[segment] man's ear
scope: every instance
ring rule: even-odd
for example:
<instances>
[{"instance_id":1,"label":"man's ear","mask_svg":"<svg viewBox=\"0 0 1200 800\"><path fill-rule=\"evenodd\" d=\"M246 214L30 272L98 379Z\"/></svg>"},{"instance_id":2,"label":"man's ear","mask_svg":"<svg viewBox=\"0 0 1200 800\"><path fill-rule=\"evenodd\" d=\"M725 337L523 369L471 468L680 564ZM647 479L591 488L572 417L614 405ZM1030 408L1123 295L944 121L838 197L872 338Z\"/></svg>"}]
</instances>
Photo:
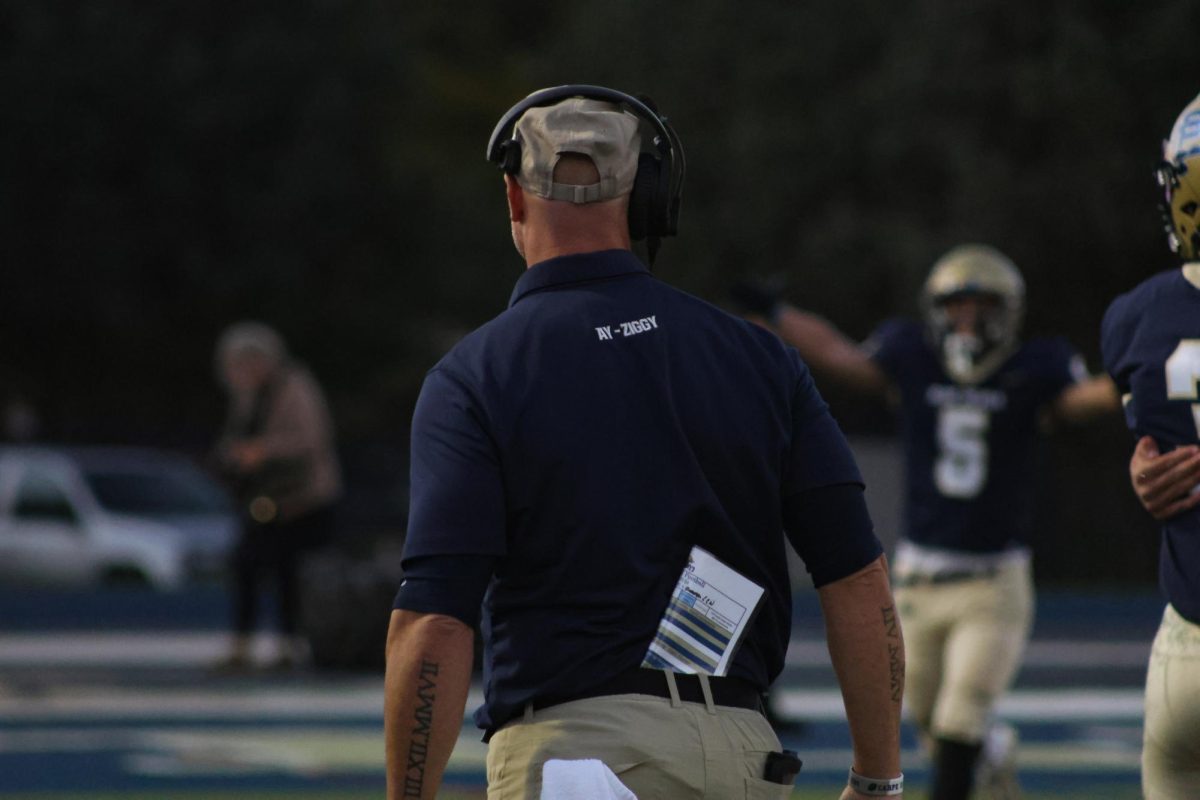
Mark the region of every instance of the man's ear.
<instances>
[{"instance_id":1,"label":"man's ear","mask_svg":"<svg viewBox=\"0 0 1200 800\"><path fill-rule=\"evenodd\" d=\"M504 178L506 185L506 192L511 222L520 222L524 220L525 212L523 191L517 180L511 175L506 174Z\"/></svg>"}]
</instances>

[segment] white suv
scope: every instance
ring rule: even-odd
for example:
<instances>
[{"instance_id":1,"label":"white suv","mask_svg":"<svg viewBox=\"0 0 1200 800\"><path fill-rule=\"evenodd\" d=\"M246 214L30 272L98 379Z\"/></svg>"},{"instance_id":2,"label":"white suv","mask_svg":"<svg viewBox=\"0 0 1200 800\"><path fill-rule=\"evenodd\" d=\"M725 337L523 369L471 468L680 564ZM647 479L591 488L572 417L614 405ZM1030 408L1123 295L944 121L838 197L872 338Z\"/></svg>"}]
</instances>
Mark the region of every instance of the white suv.
<instances>
[{"instance_id":1,"label":"white suv","mask_svg":"<svg viewBox=\"0 0 1200 800\"><path fill-rule=\"evenodd\" d=\"M190 578L219 571L235 536L236 520L224 495L206 475L182 457L160 451L136 448L0 447L0 584L72 587L112 584L140 584L162 589L177 589Z\"/></svg>"}]
</instances>

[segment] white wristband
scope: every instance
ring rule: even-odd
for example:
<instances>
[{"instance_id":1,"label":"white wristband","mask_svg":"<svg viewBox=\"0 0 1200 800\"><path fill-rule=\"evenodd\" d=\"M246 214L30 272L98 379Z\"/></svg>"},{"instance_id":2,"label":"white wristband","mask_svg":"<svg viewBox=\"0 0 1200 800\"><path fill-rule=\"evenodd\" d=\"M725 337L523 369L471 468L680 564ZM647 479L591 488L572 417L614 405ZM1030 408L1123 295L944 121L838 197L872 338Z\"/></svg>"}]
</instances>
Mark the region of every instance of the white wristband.
<instances>
[{"instance_id":1,"label":"white wristband","mask_svg":"<svg viewBox=\"0 0 1200 800\"><path fill-rule=\"evenodd\" d=\"M890 779L879 779L862 776L852 768L849 772L848 785L858 793L873 796L891 796L903 794L904 774Z\"/></svg>"}]
</instances>

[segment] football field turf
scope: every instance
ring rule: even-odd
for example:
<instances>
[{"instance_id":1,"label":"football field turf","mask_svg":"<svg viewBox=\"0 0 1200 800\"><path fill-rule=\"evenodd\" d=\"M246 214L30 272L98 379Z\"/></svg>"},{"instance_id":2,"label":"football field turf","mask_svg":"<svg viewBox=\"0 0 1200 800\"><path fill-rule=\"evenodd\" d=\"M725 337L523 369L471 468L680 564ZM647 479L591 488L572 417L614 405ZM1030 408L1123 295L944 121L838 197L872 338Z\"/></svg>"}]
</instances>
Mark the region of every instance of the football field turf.
<instances>
[{"instance_id":1,"label":"football field turf","mask_svg":"<svg viewBox=\"0 0 1200 800\"><path fill-rule=\"evenodd\" d=\"M225 637L213 628L134 630L132 625L56 630L43 623L28 631L4 631L0 621L0 800L358 800L383 798L382 676L374 673L257 673L241 676L214 676L205 667L221 654ZM1001 704L1000 713L1020 731L1017 763L1027 800L1102 798L1120 800L1136 798L1145 661L1161 609L1156 600L1134 604L1127 598L1044 599L1035 636L1016 688ZM843 708L813 609L801 608L785 671L772 694L784 745L801 753L805 763L794 800L836 799L852 756ZM447 787L439 796L451 800L483 800L484 747L472 722L464 720L462 735L451 761ZM912 797L924 796L929 768L908 725L902 746ZM1081 619L1105 618L1101 633L1082 625ZM469 707L482 701L480 686L474 686ZM24 620L28 615L0 613L0 620Z\"/></svg>"}]
</instances>

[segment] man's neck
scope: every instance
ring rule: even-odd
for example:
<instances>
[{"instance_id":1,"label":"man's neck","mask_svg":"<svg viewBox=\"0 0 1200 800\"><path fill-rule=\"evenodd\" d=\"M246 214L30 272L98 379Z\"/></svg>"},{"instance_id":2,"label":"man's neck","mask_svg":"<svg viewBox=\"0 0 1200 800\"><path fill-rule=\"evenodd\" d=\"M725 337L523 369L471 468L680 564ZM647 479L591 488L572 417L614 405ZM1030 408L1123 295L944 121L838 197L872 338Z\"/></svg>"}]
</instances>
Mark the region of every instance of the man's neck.
<instances>
[{"instance_id":1,"label":"man's neck","mask_svg":"<svg viewBox=\"0 0 1200 800\"><path fill-rule=\"evenodd\" d=\"M527 268L543 261L564 256L614 249L632 249L628 235L622 235L618 232L595 231L583 234L575 233L566 236L538 235L527 238L524 252Z\"/></svg>"},{"instance_id":2,"label":"man's neck","mask_svg":"<svg viewBox=\"0 0 1200 800\"><path fill-rule=\"evenodd\" d=\"M513 223L513 237L528 266L557 257L613 249L632 249L627 219L627 198L621 198L589 204L578 205L562 201L548 201L524 191L510 178L508 184L509 202Z\"/></svg>"},{"instance_id":3,"label":"man's neck","mask_svg":"<svg viewBox=\"0 0 1200 800\"><path fill-rule=\"evenodd\" d=\"M1183 265L1182 270L1185 279L1200 290L1200 261L1191 261Z\"/></svg>"}]
</instances>

